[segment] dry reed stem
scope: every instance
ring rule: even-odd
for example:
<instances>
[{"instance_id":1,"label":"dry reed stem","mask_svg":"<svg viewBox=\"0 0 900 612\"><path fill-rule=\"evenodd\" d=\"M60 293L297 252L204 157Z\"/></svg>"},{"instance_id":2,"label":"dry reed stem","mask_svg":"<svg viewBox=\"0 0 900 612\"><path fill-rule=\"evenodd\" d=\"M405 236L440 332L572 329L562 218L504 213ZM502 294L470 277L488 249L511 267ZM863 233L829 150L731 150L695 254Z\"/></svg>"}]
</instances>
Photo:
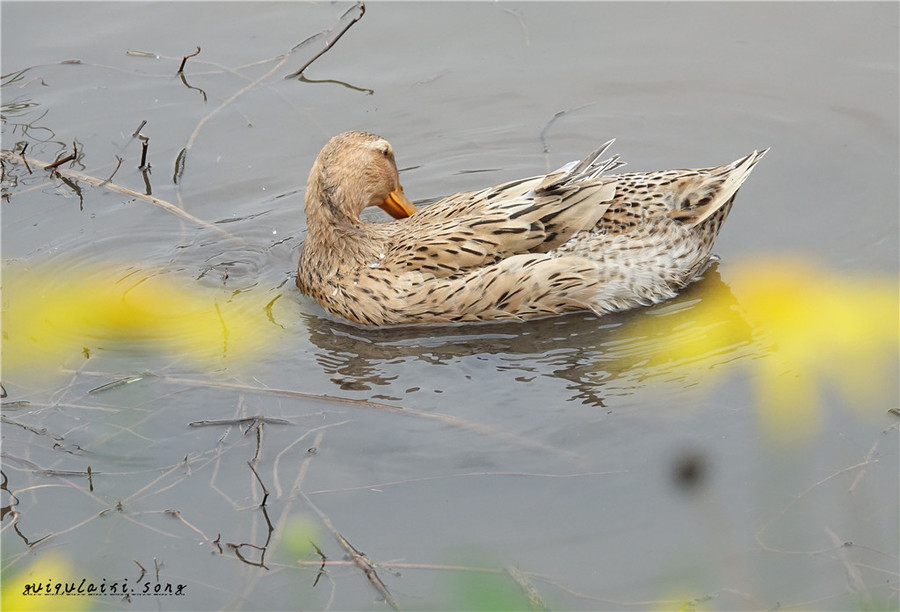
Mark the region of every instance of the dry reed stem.
<instances>
[{"instance_id":1,"label":"dry reed stem","mask_svg":"<svg viewBox=\"0 0 900 612\"><path fill-rule=\"evenodd\" d=\"M512 433L490 426L458 417L437 412L425 411L366 400L347 398L285 389L258 387L240 384L215 381L209 381L164 375L152 375L159 380L171 384L181 384L191 386L243 392L314 401L321 401L381 410L383 411L439 421L445 424L502 439L527 447L558 455L579 464L583 463L585 459L577 454L550 446L539 441ZM82 371L81 375L100 376L114 376L107 373Z\"/></svg>"},{"instance_id":2,"label":"dry reed stem","mask_svg":"<svg viewBox=\"0 0 900 612\"><path fill-rule=\"evenodd\" d=\"M290 53L285 53L277 64L267 72L241 89L236 92L226 99L218 106L200 120L191 134L184 148L185 155L192 147L202 128L209 120L239 97L249 91L279 69L287 60L290 56Z\"/></svg>"},{"instance_id":3,"label":"dry reed stem","mask_svg":"<svg viewBox=\"0 0 900 612\"><path fill-rule=\"evenodd\" d=\"M409 569L479 573L498 575L505 573L505 570L496 568L486 567L477 567L457 565L435 564L400 562L392 562L391 567L399 569ZM325 566L345 567L354 565L355 561L339 560L326 560ZM321 560L298 560L296 563L303 566L317 566L321 565Z\"/></svg>"},{"instance_id":4,"label":"dry reed stem","mask_svg":"<svg viewBox=\"0 0 900 612\"><path fill-rule=\"evenodd\" d=\"M304 499L312 510L317 514L324 525L338 541L354 562L363 572L370 582L382 596L387 603L395 610L400 610L397 603L389 592L386 586L377 574L371 561L358 551L333 525L329 517L316 506L306 494L301 491L300 494Z\"/></svg>"},{"instance_id":5,"label":"dry reed stem","mask_svg":"<svg viewBox=\"0 0 900 612\"><path fill-rule=\"evenodd\" d=\"M284 78L289 79L302 76L303 72L314 62L332 48L345 33L357 22L362 19L366 11L365 3L359 1L357 4L346 11L341 17L341 20L352 11L358 8L360 11L359 15L353 17L341 31L330 41L326 45L323 49L309 60L299 69L293 73ZM329 34L333 29L324 32ZM300 43L295 49L304 43Z\"/></svg>"},{"instance_id":6,"label":"dry reed stem","mask_svg":"<svg viewBox=\"0 0 900 612\"><path fill-rule=\"evenodd\" d=\"M343 425L351 421L348 419L340 422L324 425L311 429L288 445L277 454L273 463L273 475L276 498L281 499L283 492L280 482L279 471L282 458L295 446L303 441L311 433L316 432L316 436L310 448L311 449L318 448L324 434L324 430ZM307 451L296 480L290 491L298 491L308 470L308 465L315 453Z\"/></svg>"},{"instance_id":7,"label":"dry reed stem","mask_svg":"<svg viewBox=\"0 0 900 612\"><path fill-rule=\"evenodd\" d=\"M623 471L587 472L563 474L524 472L496 472L484 471L482 472L469 472L420 477L355 486L330 489L322 489L310 491L308 495L315 495L362 490L383 489L389 487L456 478L491 477L505 477L558 478L562 479L597 476L627 472Z\"/></svg>"},{"instance_id":8,"label":"dry reed stem","mask_svg":"<svg viewBox=\"0 0 900 612\"><path fill-rule=\"evenodd\" d=\"M848 588L851 593L860 600L859 603L862 609L867 610L873 609L872 603L872 596L863 579L855 563L850 560L846 550L845 541L840 538L829 528L826 525L824 528L830 538L837 548L836 554L838 559L844 568L848 583Z\"/></svg>"},{"instance_id":9,"label":"dry reed stem","mask_svg":"<svg viewBox=\"0 0 900 612\"><path fill-rule=\"evenodd\" d=\"M524 592L528 598L531 608L537 611L544 612L549 609L537 589L528 577L519 569L509 565L506 569L507 574L511 577Z\"/></svg>"},{"instance_id":10,"label":"dry reed stem","mask_svg":"<svg viewBox=\"0 0 900 612\"><path fill-rule=\"evenodd\" d=\"M271 543L272 548L277 548L280 534L284 533L286 525L292 514L293 505L296 501L296 497L288 497L285 501L281 512L274 526L275 541ZM292 490L299 490L308 472L310 463L315 454L307 454L301 462ZM251 595L256 586L262 578L262 574L255 574L246 584L242 596L244 601L250 600ZM281 490L278 482L277 469L277 458L274 475L277 500L281 498ZM324 431L318 431L312 443L316 447L320 446L324 437ZM310 433L308 431L301 439ZM332 591L332 600L335 595Z\"/></svg>"},{"instance_id":11,"label":"dry reed stem","mask_svg":"<svg viewBox=\"0 0 900 612\"><path fill-rule=\"evenodd\" d=\"M201 219L170 203L155 197L146 195L115 183L73 170L57 168L53 170L59 175L83 182L151 203L174 215L208 229L212 230L229 238L236 239L232 234L213 224ZM43 167L46 163L31 157L22 156L3 149L0 153L0 157L10 162L14 162L20 159L24 159L34 165Z\"/></svg>"},{"instance_id":12,"label":"dry reed stem","mask_svg":"<svg viewBox=\"0 0 900 612\"><path fill-rule=\"evenodd\" d=\"M769 545L764 538L766 531L789 512L793 507L797 503L818 487L839 476L857 470L863 470L871 464L878 463L878 459L873 458L881 439L877 439L862 461L853 465L843 468L814 483L793 497L789 503L773 515L771 519L762 525L754 535L755 542L765 551L785 554L804 555L812 555L835 551L835 547L829 547L824 549L807 551L779 549ZM859 479L857 475L847 493L852 493Z\"/></svg>"}]
</instances>

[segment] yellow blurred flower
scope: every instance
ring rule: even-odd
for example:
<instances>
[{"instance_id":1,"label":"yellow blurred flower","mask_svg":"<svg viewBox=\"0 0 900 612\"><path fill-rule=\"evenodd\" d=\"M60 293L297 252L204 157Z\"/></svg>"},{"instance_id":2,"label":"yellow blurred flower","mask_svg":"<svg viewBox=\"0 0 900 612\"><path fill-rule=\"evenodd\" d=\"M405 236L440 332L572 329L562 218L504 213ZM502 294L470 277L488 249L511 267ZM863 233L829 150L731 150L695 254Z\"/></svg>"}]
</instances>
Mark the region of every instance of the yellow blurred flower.
<instances>
[{"instance_id":1,"label":"yellow blurred flower","mask_svg":"<svg viewBox=\"0 0 900 612\"><path fill-rule=\"evenodd\" d=\"M728 270L728 285L717 283L693 305L669 313L664 305L659 314L642 317L625 332L631 337L650 337L655 339L649 363L657 368L697 364L714 355L731 351L738 345L752 342L760 355L748 363L753 369L762 426L771 437L784 442L813 435L822 411L822 388L838 390L846 404L864 413L879 414L899 401L896 372L900 332L900 304L897 279L883 277L839 276L804 260L786 257L744 262ZM717 369L697 366L696 371L711 374Z\"/></svg>"},{"instance_id":2,"label":"yellow blurred flower","mask_svg":"<svg viewBox=\"0 0 900 612\"><path fill-rule=\"evenodd\" d=\"M243 357L264 345L265 334L272 329L260 299L246 294L232 295L156 271L123 272L112 269L72 273L60 269L28 268L19 264L7 264L2 271L2 354L3 376L7 380L20 374L52 371L63 365L76 365L97 350L115 348L131 351L148 350L175 357L183 356L207 364L219 364L224 359Z\"/></svg>"},{"instance_id":3,"label":"yellow blurred flower","mask_svg":"<svg viewBox=\"0 0 900 612\"><path fill-rule=\"evenodd\" d=\"M24 570L14 573L10 571L4 572L0 592L0 608L8 612L70 611L74 612L91 609L92 598L86 595L65 594L66 587L73 593L84 580L91 583L91 578L83 574L78 574L75 565L67 558L57 554L45 554L40 556Z\"/></svg>"}]
</instances>

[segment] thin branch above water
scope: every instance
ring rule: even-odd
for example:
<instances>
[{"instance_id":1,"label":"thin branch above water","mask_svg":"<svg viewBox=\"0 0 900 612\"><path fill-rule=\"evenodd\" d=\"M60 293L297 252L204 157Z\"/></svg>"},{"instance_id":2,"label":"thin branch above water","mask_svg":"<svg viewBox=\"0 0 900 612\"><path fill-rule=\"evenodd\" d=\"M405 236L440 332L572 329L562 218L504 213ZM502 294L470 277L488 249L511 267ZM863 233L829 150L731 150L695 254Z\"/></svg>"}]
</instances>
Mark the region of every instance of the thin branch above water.
<instances>
[{"instance_id":1,"label":"thin branch above water","mask_svg":"<svg viewBox=\"0 0 900 612\"><path fill-rule=\"evenodd\" d=\"M346 11L340 18L339 23L353 13L359 11L358 15L350 17L349 21L325 46L325 47L303 65L300 69L286 76L285 79L290 79L300 77L309 66L333 47L344 34L357 22L364 16L366 9L364 2L359 2ZM334 28L331 28L307 39L295 46L291 51L291 53L308 44L312 41L331 34Z\"/></svg>"}]
</instances>

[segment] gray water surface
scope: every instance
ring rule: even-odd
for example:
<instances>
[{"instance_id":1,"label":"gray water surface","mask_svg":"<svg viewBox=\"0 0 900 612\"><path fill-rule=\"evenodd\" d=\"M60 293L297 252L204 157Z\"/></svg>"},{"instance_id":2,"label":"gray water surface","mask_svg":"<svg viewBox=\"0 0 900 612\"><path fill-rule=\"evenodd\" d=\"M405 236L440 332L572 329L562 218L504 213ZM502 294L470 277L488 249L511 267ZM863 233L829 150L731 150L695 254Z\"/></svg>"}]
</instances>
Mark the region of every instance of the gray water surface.
<instances>
[{"instance_id":1,"label":"gray water surface","mask_svg":"<svg viewBox=\"0 0 900 612\"><path fill-rule=\"evenodd\" d=\"M58 609L390 609L327 525L365 554L399 606L405 609L524 608L543 602L550 609L897 609L899 562L898 445L897 312L868 352L840 354L814 338L803 353L833 368L817 375L814 408L786 425L761 407L773 351L745 322L729 323L735 335L687 365L653 359L670 337L711 327L703 309L724 294L740 310L741 272L759 258L814 263L825 288L860 279L881 279L896 296L900 232L897 3L368 3L363 17L297 81L283 79L322 49L323 39L281 57L309 36L336 26L349 3L34 3L2 2L3 147L49 163L76 144L81 153L72 169L105 180L123 157L113 182L176 205L212 226L196 225L143 200L4 159L2 214L3 309L16 305L8 279L22 273L41 294L66 303L62 279L113 285L163 276L228 303L246 301L264 322L263 349L248 360L202 365L145 337L116 343L86 335L74 351L31 367L46 378L18 375L4 347L2 570L4 587L47 579L48 559L60 557L71 578L187 585L183 595L53 599ZM715 248L722 261L672 303L604 318L582 313L526 323L370 330L335 321L294 288L293 277L305 227L301 196L310 164L329 137L350 128L380 133L394 145L406 193L419 202L540 173L581 157L611 137L630 171L719 165L771 146L740 194ZM151 171L143 176L135 130L144 119ZM197 427L189 423L255 416L287 420ZM845 301L865 311L867 294L850 291ZM327 558L323 575L310 538ZM90 392L120 378L133 382Z\"/></svg>"}]
</instances>

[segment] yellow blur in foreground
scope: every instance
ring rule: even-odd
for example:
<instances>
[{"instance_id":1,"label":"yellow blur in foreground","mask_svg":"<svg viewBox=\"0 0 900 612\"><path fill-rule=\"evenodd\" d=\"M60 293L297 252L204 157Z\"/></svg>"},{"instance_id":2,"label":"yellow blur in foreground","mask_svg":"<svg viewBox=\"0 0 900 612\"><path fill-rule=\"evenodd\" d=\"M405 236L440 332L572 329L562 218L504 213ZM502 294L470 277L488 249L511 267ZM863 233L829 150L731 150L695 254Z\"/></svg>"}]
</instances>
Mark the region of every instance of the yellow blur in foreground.
<instances>
[{"instance_id":1,"label":"yellow blur in foreground","mask_svg":"<svg viewBox=\"0 0 900 612\"><path fill-rule=\"evenodd\" d=\"M754 358L745 362L753 371L762 426L775 439L792 440L814 433L823 408L822 390L838 391L846 405L862 412L881 415L897 401L896 367L900 335L900 307L897 278L837 275L805 260L786 258L747 261L729 269L724 283L713 284L694 307L662 316L642 317L627 333L656 339L651 365L668 368L701 362L711 355L727 353L743 343L755 346ZM714 375L720 368L698 367L695 371Z\"/></svg>"},{"instance_id":2,"label":"yellow blur in foreground","mask_svg":"<svg viewBox=\"0 0 900 612\"><path fill-rule=\"evenodd\" d=\"M77 569L69 559L58 554L48 554L40 556L25 569L19 572L7 571L3 573L2 586L0 590L0 606L5 611L13 612L34 611L55 611L64 610L72 612L91 609L93 598L83 593L76 593L79 586L84 590L85 583L91 582L90 577L78 574Z\"/></svg>"},{"instance_id":3,"label":"yellow blur in foreground","mask_svg":"<svg viewBox=\"0 0 900 612\"><path fill-rule=\"evenodd\" d=\"M272 329L258 300L247 294L231 295L220 290L199 286L191 280L148 271L132 272L125 276L113 270L77 274L5 265L2 279L2 357L3 377L7 380L21 373L50 374L61 366L75 366L99 351L115 348L124 352L149 351L177 358L184 357L208 366L219 365L224 359L244 358L263 345L264 335Z\"/></svg>"}]
</instances>

